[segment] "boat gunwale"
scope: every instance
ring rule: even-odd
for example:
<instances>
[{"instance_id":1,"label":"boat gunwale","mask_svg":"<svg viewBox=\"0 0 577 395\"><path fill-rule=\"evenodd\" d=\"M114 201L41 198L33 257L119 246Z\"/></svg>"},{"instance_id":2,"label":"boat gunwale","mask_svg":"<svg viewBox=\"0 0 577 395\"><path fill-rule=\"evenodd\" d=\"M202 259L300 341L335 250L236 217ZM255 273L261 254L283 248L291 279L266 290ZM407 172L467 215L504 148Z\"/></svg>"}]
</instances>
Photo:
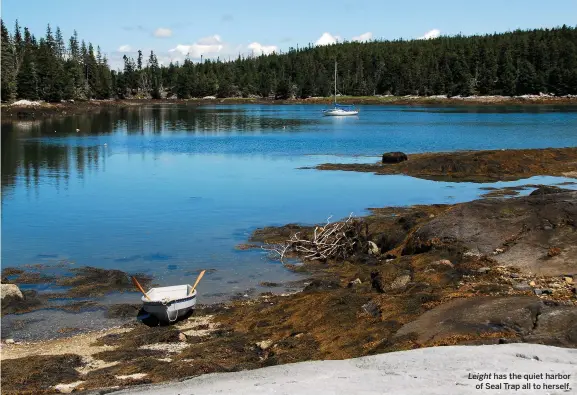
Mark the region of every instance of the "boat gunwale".
<instances>
[{"instance_id":1,"label":"boat gunwale","mask_svg":"<svg viewBox=\"0 0 577 395\"><path fill-rule=\"evenodd\" d=\"M155 305L164 306L168 306L175 303L186 302L196 299L197 295L197 290L195 289L192 294L193 295L187 295L187 296L183 298L173 299L168 300L170 301L156 300L149 300L144 296L141 297L142 302L146 305L151 306L157 306ZM154 289L156 288L152 288L152 289L147 292L149 293ZM156 287L159 288L164 288L162 287Z\"/></svg>"}]
</instances>

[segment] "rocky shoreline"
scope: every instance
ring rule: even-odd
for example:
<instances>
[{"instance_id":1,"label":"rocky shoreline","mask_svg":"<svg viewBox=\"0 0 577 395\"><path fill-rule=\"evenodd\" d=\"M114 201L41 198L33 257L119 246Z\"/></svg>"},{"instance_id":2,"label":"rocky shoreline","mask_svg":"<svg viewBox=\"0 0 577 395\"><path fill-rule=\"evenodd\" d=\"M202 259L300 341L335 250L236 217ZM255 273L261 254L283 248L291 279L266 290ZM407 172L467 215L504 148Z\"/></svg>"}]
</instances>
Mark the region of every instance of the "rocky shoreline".
<instances>
[{"instance_id":1,"label":"rocky shoreline","mask_svg":"<svg viewBox=\"0 0 577 395\"><path fill-rule=\"evenodd\" d=\"M372 215L359 219L358 246L344 259L307 260L292 268L312 275L302 292L286 295L261 294L257 299L200 307L192 317L173 326L149 327L134 320L119 328L41 342L2 345L2 393L48 393L125 387L139 384L156 383L215 372L228 372L304 361L348 358L441 345L475 345L525 342L577 348L577 191L540 187L528 196L505 199L488 198L460 204L374 209ZM278 245L298 231L302 238L313 237L315 227L288 226L256 230L250 241L255 246Z\"/></svg>"},{"instance_id":2,"label":"rocky shoreline","mask_svg":"<svg viewBox=\"0 0 577 395\"><path fill-rule=\"evenodd\" d=\"M329 163L317 165L314 169L321 170L332 170L366 172L382 175L402 174L414 177L439 181L466 182L479 182L512 181L542 175L577 178L577 147L568 147L566 148L527 149L519 149L425 153L420 154L384 153L382 161L370 164L349 164Z\"/></svg>"},{"instance_id":3,"label":"rocky shoreline","mask_svg":"<svg viewBox=\"0 0 577 395\"><path fill-rule=\"evenodd\" d=\"M312 97L304 99L274 99L258 97L242 97L220 98L213 96L208 96L204 98L180 99L173 98L159 99L133 99L74 101L56 103L34 102L21 104L17 103L1 104L1 115L3 120L28 120L93 113L100 111L149 105L171 105L176 104L196 106L206 104L265 104L269 105L288 104L332 104L333 97ZM577 105L577 96L524 95L512 97L506 96L473 96L469 97L423 96L339 96L339 102L343 104L372 105L494 105L498 106L507 105Z\"/></svg>"},{"instance_id":4,"label":"rocky shoreline","mask_svg":"<svg viewBox=\"0 0 577 395\"><path fill-rule=\"evenodd\" d=\"M35 102L29 102L32 104L18 104L18 102L11 104L2 104L1 109L1 116L3 121L21 121L40 120L49 118L96 113L103 111L107 111L125 108L132 108L149 105L196 104L180 100L156 100L150 99L142 100L136 99L134 100L101 100L79 101L72 101L57 103Z\"/></svg>"}]
</instances>

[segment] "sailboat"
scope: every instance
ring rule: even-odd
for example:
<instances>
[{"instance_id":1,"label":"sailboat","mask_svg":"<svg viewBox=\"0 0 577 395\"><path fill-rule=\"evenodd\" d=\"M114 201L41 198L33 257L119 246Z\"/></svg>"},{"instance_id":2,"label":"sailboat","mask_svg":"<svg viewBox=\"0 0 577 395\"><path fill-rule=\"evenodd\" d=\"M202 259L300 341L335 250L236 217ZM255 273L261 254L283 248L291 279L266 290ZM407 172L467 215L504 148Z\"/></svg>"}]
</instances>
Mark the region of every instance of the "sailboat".
<instances>
[{"instance_id":1,"label":"sailboat","mask_svg":"<svg viewBox=\"0 0 577 395\"><path fill-rule=\"evenodd\" d=\"M359 111L354 105L341 105L337 104L336 98L337 88L337 63L335 60L335 66L334 89L334 98L333 107L323 111L323 115L328 116L347 116L358 115Z\"/></svg>"}]
</instances>

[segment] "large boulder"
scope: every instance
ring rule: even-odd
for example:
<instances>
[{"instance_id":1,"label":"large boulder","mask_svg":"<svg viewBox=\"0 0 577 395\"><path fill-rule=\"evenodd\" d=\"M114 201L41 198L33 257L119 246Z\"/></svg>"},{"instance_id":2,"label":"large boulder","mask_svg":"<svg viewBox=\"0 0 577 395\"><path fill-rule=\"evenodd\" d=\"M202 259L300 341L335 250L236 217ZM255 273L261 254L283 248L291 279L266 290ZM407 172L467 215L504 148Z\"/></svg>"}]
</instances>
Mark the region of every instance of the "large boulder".
<instances>
[{"instance_id":1,"label":"large boulder","mask_svg":"<svg viewBox=\"0 0 577 395\"><path fill-rule=\"evenodd\" d=\"M558 187L557 186L541 185L536 189L529 194L531 196L538 196L552 194L567 192L572 192L572 190Z\"/></svg>"},{"instance_id":2,"label":"large boulder","mask_svg":"<svg viewBox=\"0 0 577 395\"><path fill-rule=\"evenodd\" d=\"M0 284L1 305L3 309L6 305L13 301L20 301L24 299L24 297L22 293L16 284Z\"/></svg>"},{"instance_id":3,"label":"large boulder","mask_svg":"<svg viewBox=\"0 0 577 395\"><path fill-rule=\"evenodd\" d=\"M36 291L28 290L23 292L14 284L6 284L2 283L0 291L1 293L1 315L20 313L28 312L42 307L42 301L38 299Z\"/></svg>"},{"instance_id":4,"label":"large boulder","mask_svg":"<svg viewBox=\"0 0 577 395\"><path fill-rule=\"evenodd\" d=\"M542 310L539 316L534 330L528 335L524 337L524 341L532 343L539 343L563 347L570 347L577 348L577 307L573 306L545 306Z\"/></svg>"},{"instance_id":5,"label":"large boulder","mask_svg":"<svg viewBox=\"0 0 577 395\"><path fill-rule=\"evenodd\" d=\"M577 191L528 196L508 199L502 201L485 199L459 204L429 221L409 236L403 255L423 252L433 249L453 248L461 246L476 253L493 257L499 264L518 267L523 271L540 275L559 276L577 272ZM558 252L554 254L549 253L551 247L558 248Z\"/></svg>"},{"instance_id":6,"label":"large boulder","mask_svg":"<svg viewBox=\"0 0 577 395\"><path fill-rule=\"evenodd\" d=\"M503 332L514 332L522 336L531 334L537 322L539 314L543 308L543 304L537 297L527 296L514 296L510 297L479 297L459 299L455 299L432 309L424 313L414 321L406 324L398 330L394 337L398 338L412 334L420 344L437 341L457 335L470 335L475 338L478 333Z\"/></svg>"},{"instance_id":7,"label":"large boulder","mask_svg":"<svg viewBox=\"0 0 577 395\"><path fill-rule=\"evenodd\" d=\"M382 163L385 164L390 164L399 163L408 160L408 158L406 154L402 152L387 152L389 153L384 153L382 156Z\"/></svg>"},{"instance_id":8,"label":"large boulder","mask_svg":"<svg viewBox=\"0 0 577 395\"><path fill-rule=\"evenodd\" d=\"M0 284L1 304L2 314L4 314L8 311L12 312L13 306L18 306L24 302L24 296L18 286L14 284L5 284Z\"/></svg>"},{"instance_id":9,"label":"large boulder","mask_svg":"<svg viewBox=\"0 0 577 395\"><path fill-rule=\"evenodd\" d=\"M493 333L498 334L504 332L515 333L520 341L565 347L577 347L577 306L565 306L547 305L541 300L533 296L514 296L502 297L484 296L451 300L424 313L415 320L402 326L395 334L396 339L412 336L421 344L426 344L439 341L457 336L470 337L472 341L482 333Z\"/></svg>"}]
</instances>

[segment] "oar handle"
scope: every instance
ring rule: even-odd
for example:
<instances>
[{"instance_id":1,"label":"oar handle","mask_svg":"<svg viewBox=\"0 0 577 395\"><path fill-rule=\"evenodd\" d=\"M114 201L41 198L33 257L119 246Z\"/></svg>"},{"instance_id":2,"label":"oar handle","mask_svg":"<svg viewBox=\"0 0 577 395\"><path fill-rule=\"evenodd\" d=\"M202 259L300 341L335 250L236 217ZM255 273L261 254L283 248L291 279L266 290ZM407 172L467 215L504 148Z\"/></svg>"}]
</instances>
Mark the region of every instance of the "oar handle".
<instances>
[{"instance_id":1,"label":"oar handle","mask_svg":"<svg viewBox=\"0 0 577 395\"><path fill-rule=\"evenodd\" d=\"M143 294L149 301L151 300L150 298L139 283L136 278L132 276L131 278L133 283Z\"/></svg>"},{"instance_id":2,"label":"oar handle","mask_svg":"<svg viewBox=\"0 0 577 395\"><path fill-rule=\"evenodd\" d=\"M196 281L192 287L189 293L189 297L193 293L196 287L204 275L206 271L207 270L202 270L199 275Z\"/></svg>"}]
</instances>

